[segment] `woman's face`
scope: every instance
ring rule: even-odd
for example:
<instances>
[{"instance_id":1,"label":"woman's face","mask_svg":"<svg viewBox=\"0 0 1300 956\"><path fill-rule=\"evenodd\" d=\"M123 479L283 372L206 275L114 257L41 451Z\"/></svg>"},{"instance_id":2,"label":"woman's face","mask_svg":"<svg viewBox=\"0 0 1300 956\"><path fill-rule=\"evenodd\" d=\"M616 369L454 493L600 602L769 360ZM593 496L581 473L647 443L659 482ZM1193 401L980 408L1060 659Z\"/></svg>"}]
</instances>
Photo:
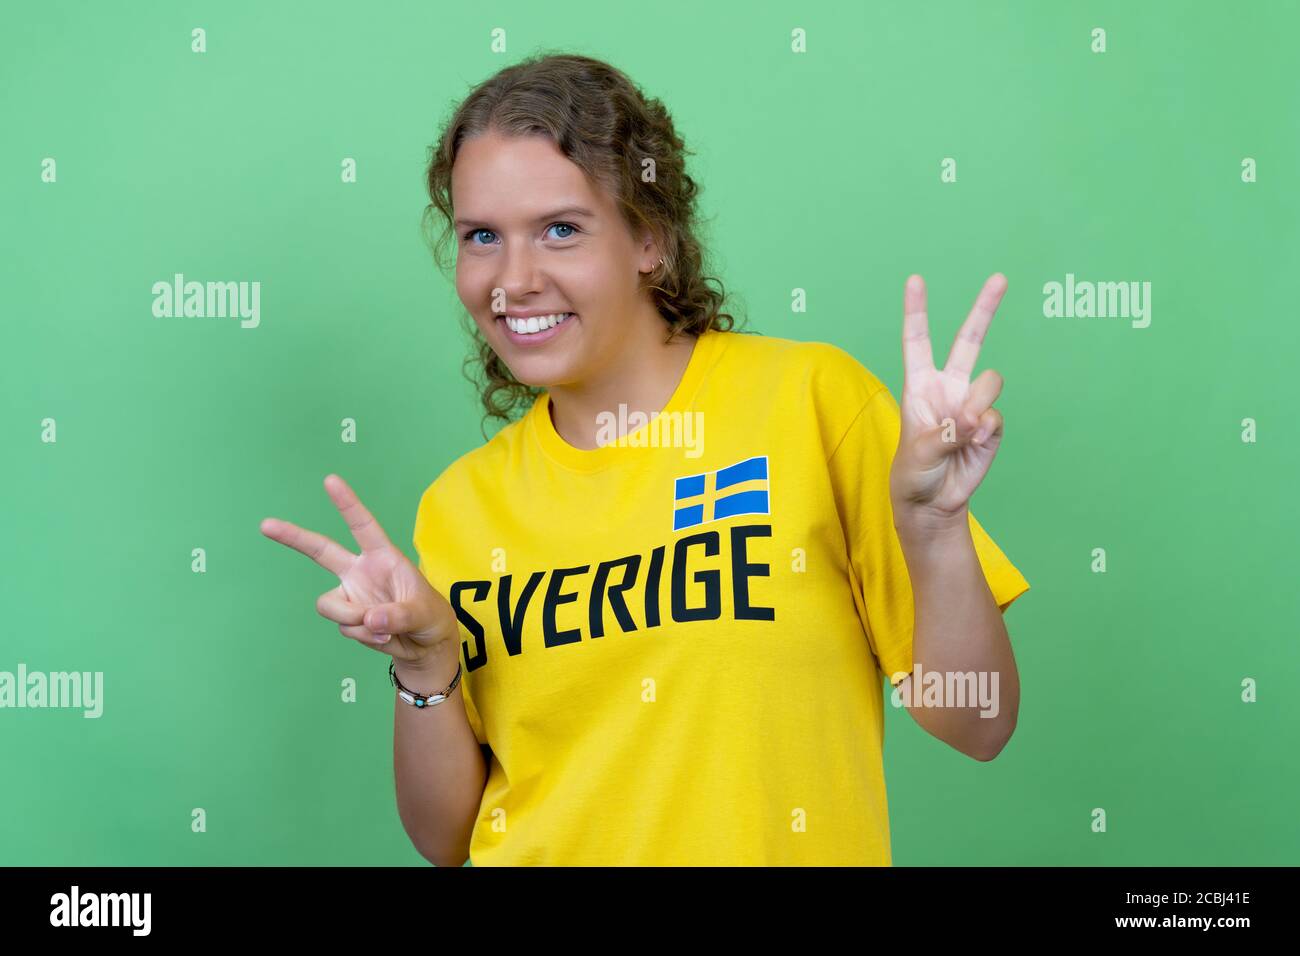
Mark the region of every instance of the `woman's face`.
<instances>
[{"instance_id":1,"label":"woman's face","mask_svg":"<svg viewBox=\"0 0 1300 956\"><path fill-rule=\"evenodd\" d=\"M639 272L654 269L660 255L648 238L639 243L626 227L613 197L597 186L546 137L506 137L492 130L463 142L452 170L452 199L457 237L456 284L458 295L489 344L519 381L538 388L580 382L629 343L627 323L644 311L645 294L638 289ZM512 330L506 316L535 316L569 312L560 324L540 331Z\"/></svg>"}]
</instances>

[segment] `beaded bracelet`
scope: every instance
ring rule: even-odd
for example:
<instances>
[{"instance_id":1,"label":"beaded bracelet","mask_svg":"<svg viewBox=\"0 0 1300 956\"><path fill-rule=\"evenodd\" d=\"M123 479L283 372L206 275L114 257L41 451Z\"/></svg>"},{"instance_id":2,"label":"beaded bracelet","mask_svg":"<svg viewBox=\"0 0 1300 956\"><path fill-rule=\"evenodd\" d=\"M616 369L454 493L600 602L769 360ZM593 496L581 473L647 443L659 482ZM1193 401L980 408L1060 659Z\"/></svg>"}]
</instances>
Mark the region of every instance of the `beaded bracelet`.
<instances>
[{"instance_id":1,"label":"beaded bracelet","mask_svg":"<svg viewBox=\"0 0 1300 956\"><path fill-rule=\"evenodd\" d=\"M390 660L389 676L392 684L397 688L399 697L406 702L418 708L435 705L443 702L449 697L461 679L461 665L459 661L457 671L451 682L442 692L430 695L424 695L403 686L396 677L395 670L395 660Z\"/></svg>"}]
</instances>

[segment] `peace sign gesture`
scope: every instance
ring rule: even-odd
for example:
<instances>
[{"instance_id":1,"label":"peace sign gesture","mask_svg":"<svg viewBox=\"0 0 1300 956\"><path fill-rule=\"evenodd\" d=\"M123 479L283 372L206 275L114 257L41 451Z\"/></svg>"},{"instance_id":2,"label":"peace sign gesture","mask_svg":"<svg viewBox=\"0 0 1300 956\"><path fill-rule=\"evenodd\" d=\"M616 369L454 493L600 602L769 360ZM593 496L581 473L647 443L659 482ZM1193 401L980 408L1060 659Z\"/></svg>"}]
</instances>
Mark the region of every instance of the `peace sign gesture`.
<instances>
[{"instance_id":1,"label":"peace sign gesture","mask_svg":"<svg viewBox=\"0 0 1300 956\"><path fill-rule=\"evenodd\" d=\"M259 528L264 535L301 553L339 578L339 585L320 595L315 606L322 616L339 624L341 634L389 655L409 669L418 669L457 634L454 611L445 598L432 588L424 576L392 542L346 482L336 474L325 478L325 488L361 549L359 556L323 535L275 518L264 519Z\"/></svg>"},{"instance_id":2,"label":"peace sign gesture","mask_svg":"<svg viewBox=\"0 0 1300 956\"><path fill-rule=\"evenodd\" d=\"M968 501L985 476L1001 442L1004 422L999 411L991 407L1004 384L1000 375L989 368L971 383L970 377L988 329L1008 284L1005 276L997 272L986 281L968 317L959 330L943 370L935 369L929 335L925 283L918 274L908 278L904 298L903 347L904 383L900 410L901 424L899 445L891 469L890 487L896 522L924 515L927 519L965 523Z\"/></svg>"}]
</instances>

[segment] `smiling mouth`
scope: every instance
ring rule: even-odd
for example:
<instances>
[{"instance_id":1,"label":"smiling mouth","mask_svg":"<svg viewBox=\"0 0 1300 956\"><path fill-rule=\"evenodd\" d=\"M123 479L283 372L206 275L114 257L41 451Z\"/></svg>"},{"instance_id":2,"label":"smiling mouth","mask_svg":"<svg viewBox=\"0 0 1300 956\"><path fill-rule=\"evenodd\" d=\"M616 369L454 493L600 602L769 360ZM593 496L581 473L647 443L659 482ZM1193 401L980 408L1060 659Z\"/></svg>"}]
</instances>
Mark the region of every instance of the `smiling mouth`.
<instances>
[{"instance_id":1,"label":"smiling mouth","mask_svg":"<svg viewBox=\"0 0 1300 956\"><path fill-rule=\"evenodd\" d=\"M526 318L517 318L497 314L496 319L504 322L511 332L522 335L529 335L542 333L573 318L576 314L567 312Z\"/></svg>"}]
</instances>

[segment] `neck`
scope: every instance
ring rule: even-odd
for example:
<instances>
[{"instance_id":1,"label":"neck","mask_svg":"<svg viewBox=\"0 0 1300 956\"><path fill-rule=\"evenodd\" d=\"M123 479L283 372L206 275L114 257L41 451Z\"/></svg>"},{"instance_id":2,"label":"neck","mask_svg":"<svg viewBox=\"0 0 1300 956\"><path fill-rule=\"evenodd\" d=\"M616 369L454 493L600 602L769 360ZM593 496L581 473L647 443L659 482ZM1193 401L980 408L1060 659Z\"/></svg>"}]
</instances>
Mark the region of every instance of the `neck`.
<instances>
[{"instance_id":1,"label":"neck","mask_svg":"<svg viewBox=\"0 0 1300 956\"><path fill-rule=\"evenodd\" d=\"M600 430L602 413L622 423L626 417L618 414L620 405L626 406L628 416L639 411L651 417L663 410L682 378L693 351L696 336L682 332L666 343L667 326L658 312L652 309L652 318L632 324L634 333L621 337L617 353L587 380L550 387L552 422L558 434L570 445L585 450L598 448L597 435Z\"/></svg>"}]
</instances>

